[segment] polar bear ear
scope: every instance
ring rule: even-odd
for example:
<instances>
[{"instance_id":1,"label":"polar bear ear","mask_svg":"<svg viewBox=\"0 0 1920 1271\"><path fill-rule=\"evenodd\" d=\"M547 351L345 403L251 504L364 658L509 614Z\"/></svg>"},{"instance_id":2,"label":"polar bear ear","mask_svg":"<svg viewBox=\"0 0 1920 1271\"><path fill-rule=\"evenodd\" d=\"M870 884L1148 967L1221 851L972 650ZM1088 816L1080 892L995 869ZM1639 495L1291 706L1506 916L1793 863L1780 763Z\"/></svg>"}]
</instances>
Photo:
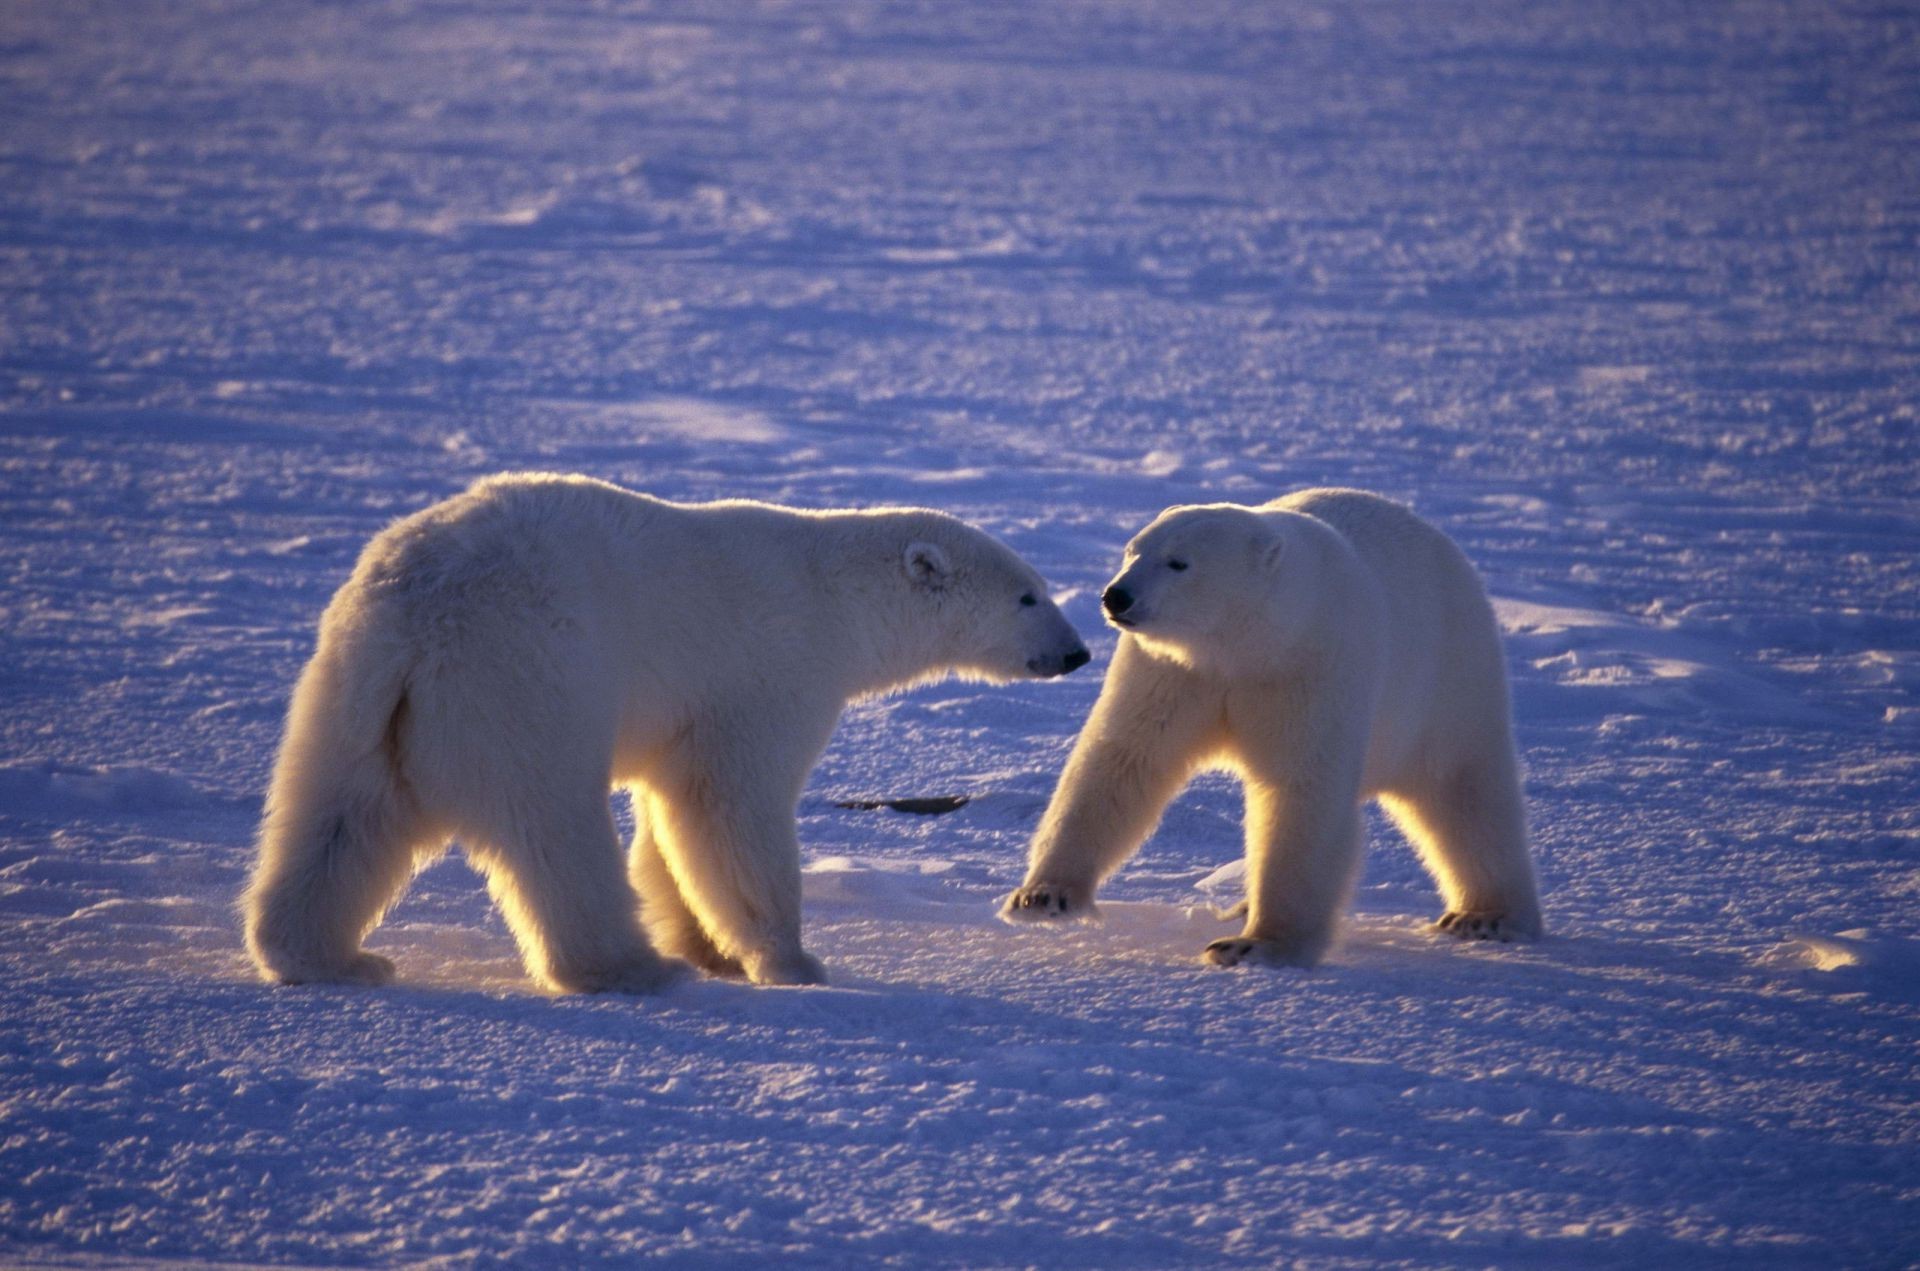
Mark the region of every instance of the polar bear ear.
<instances>
[{"instance_id":1,"label":"polar bear ear","mask_svg":"<svg viewBox=\"0 0 1920 1271\"><path fill-rule=\"evenodd\" d=\"M903 569L914 586L936 591L945 586L951 577L951 568L946 555L939 546L923 541L909 543L903 555Z\"/></svg>"}]
</instances>

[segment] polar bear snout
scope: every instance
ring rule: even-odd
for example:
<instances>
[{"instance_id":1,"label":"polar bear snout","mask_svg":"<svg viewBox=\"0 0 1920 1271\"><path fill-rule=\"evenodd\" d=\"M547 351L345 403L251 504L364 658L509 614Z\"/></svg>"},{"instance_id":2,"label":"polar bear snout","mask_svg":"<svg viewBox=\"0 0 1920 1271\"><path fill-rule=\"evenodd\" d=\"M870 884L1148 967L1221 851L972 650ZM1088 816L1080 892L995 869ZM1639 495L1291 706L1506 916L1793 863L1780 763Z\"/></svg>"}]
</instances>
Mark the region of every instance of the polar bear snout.
<instances>
[{"instance_id":1,"label":"polar bear snout","mask_svg":"<svg viewBox=\"0 0 1920 1271\"><path fill-rule=\"evenodd\" d=\"M1026 661L1027 669L1035 675L1044 678L1052 678L1069 674L1090 662L1092 654L1083 646L1077 646L1063 654L1036 656Z\"/></svg>"},{"instance_id":2,"label":"polar bear snout","mask_svg":"<svg viewBox=\"0 0 1920 1271\"><path fill-rule=\"evenodd\" d=\"M1102 594L1102 607L1104 616L1109 624L1123 630L1131 630L1140 624L1146 615L1146 608L1131 588L1116 582L1108 587Z\"/></svg>"},{"instance_id":3,"label":"polar bear snout","mask_svg":"<svg viewBox=\"0 0 1920 1271\"><path fill-rule=\"evenodd\" d=\"M1028 675L1038 678L1055 678L1069 674L1090 662L1091 655L1078 631L1051 601L1023 606L1021 612L1026 616L1027 630L1015 656Z\"/></svg>"}]
</instances>

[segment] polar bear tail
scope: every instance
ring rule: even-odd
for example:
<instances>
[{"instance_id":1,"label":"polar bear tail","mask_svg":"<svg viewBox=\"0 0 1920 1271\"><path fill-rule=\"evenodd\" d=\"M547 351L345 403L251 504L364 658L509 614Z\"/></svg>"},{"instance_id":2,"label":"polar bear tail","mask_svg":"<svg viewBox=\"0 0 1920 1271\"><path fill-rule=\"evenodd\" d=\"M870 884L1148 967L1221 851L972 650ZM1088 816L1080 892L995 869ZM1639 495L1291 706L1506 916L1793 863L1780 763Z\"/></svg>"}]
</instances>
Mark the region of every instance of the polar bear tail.
<instances>
[{"instance_id":1,"label":"polar bear tail","mask_svg":"<svg viewBox=\"0 0 1920 1271\"><path fill-rule=\"evenodd\" d=\"M392 963L359 947L412 874L419 822L401 765L401 747L409 715L407 684L413 651L374 621L338 602L321 629L320 646L298 680L267 799L255 869L241 903L247 949L264 980L279 983L330 982L383 983L392 976Z\"/></svg>"}]
</instances>

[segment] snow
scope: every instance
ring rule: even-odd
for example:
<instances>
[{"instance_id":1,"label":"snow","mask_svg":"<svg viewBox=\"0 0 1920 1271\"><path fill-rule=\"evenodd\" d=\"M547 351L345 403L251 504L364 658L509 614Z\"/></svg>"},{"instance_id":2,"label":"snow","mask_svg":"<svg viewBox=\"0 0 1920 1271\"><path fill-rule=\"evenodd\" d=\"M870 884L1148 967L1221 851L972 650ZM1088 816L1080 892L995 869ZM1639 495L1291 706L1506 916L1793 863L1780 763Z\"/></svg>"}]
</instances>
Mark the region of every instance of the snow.
<instances>
[{"instance_id":1,"label":"snow","mask_svg":"<svg viewBox=\"0 0 1920 1271\"><path fill-rule=\"evenodd\" d=\"M16 1264L571 1264L1012 1266L1905 1265L1920 1261L1920 572L1920 447L1920 16L1904 6L1462 0L1396 5L655 0L263 6L228 0L7 5L0 34L0 1260ZM934 686L851 710L801 803L808 936L833 985L782 991L701 980L653 1000L537 995L474 876L455 856L428 871L371 942L401 967L394 988L270 990L251 980L232 916L286 697L322 605L373 531L493 470L582 470L678 500L749 495L810 506L926 502L986 524L1037 564L1097 653L1092 668L1054 684ZM1459 946L1431 937L1432 888L1382 821L1344 940L1314 973L1219 972L1195 961L1235 894L1239 795L1224 777L1197 781L1105 898L1105 923L1037 933L993 920L1112 649L1096 601L1127 537L1162 507L1337 482L1402 497L1454 534L1487 575L1506 631L1552 938L1535 946ZM971 800L940 817L836 805L946 794Z\"/></svg>"}]
</instances>

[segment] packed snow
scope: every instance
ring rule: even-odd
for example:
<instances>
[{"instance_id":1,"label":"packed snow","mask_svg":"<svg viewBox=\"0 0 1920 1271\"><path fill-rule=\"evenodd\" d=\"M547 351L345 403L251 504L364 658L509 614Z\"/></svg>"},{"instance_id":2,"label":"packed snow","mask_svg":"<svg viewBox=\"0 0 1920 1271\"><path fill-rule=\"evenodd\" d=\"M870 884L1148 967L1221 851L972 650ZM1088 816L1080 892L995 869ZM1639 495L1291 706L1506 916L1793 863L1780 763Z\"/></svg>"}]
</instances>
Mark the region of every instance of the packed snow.
<instances>
[{"instance_id":1,"label":"packed snow","mask_svg":"<svg viewBox=\"0 0 1920 1271\"><path fill-rule=\"evenodd\" d=\"M1920 1258L1920 10L1863 2L1099 3L603 0L271 5L225 0L11 0L0 8L0 1252L8 1264L1184 1266L1901 1266ZM702 979L657 998L541 996L458 854L427 871L369 943L401 968L390 989L266 988L251 976L234 918L283 708L323 605L370 534L485 472L578 470L681 501L742 495L812 507L924 503L987 526L1038 566L1096 652L1093 667L1056 683L932 686L851 709L801 803L808 939L832 985L773 990ZM1095 607L1127 537L1167 504L1265 498L1325 483L1398 496L1457 538L1486 575L1506 634L1551 938L1532 946L1457 945L1428 932L1439 903L1413 856L1380 820L1344 939L1318 971L1212 970L1196 960L1240 886L1238 788L1203 777L1108 891L1104 924L1034 932L994 921L1114 644ZM964 795L945 816L840 804Z\"/></svg>"}]
</instances>

